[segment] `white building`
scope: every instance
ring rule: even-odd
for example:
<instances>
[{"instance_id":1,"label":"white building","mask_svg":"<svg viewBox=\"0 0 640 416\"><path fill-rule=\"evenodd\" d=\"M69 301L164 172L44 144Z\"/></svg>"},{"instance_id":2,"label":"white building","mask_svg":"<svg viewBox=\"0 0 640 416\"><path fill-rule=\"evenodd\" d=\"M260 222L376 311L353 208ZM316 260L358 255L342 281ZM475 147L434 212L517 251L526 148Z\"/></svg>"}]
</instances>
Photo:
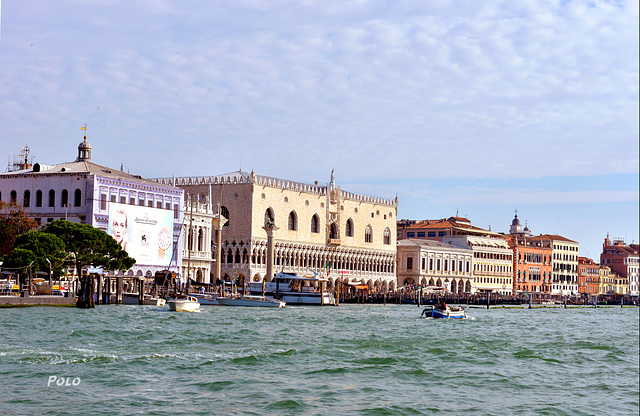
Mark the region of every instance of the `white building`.
<instances>
[{"instance_id":1,"label":"white building","mask_svg":"<svg viewBox=\"0 0 640 416\"><path fill-rule=\"evenodd\" d=\"M93 163L91 159L91 147L85 137L78 147L77 157L74 161L49 165L42 163L28 164L26 159L19 169L0 174L0 200L21 205L26 213L41 225L60 219L91 225L111 234L137 262L127 275L152 277L155 272L169 268L177 272L181 261L182 251L173 249L179 245L182 221L183 190L166 184L160 184L126 172Z\"/></svg>"},{"instance_id":2,"label":"white building","mask_svg":"<svg viewBox=\"0 0 640 416\"><path fill-rule=\"evenodd\" d=\"M473 286L473 251L467 248L463 248L437 241L421 239L405 239L398 242L397 247L398 266L397 271L398 286L417 284L424 286L438 286L450 291L455 294L471 293Z\"/></svg>"}]
</instances>

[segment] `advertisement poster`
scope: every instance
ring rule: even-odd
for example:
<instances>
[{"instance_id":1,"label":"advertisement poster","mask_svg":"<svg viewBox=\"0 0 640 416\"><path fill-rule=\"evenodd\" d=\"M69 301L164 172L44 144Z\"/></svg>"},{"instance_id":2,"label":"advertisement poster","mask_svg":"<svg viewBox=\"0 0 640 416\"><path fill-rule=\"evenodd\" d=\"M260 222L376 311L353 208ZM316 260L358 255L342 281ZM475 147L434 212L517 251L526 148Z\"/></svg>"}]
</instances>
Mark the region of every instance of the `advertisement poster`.
<instances>
[{"instance_id":1,"label":"advertisement poster","mask_svg":"<svg viewBox=\"0 0 640 416\"><path fill-rule=\"evenodd\" d=\"M109 222L108 233L126 250L130 257L136 258L136 264L169 266L173 250L173 211L149 207L129 205L116 203L111 203L109 210Z\"/></svg>"}]
</instances>

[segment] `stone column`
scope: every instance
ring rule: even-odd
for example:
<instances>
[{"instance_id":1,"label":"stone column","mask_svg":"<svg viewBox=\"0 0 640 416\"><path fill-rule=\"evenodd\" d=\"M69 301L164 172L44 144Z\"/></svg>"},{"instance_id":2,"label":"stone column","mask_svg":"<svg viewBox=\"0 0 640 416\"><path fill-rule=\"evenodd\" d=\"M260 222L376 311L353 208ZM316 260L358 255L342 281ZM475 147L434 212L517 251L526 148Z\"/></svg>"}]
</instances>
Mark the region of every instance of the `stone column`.
<instances>
[{"instance_id":1,"label":"stone column","mask_svg":"<svg viewBox=\"0 0 640 416\"><path fill-rule=\"evenodd\" d=\"M272 223L267 223L263 228L267 234L267 271L266 275L263 279L267 277L272 278L273 276L273 269L274 247L274 243L273 241L274 237L273 233L279 229Z\"/></svg>"}]
</instances>

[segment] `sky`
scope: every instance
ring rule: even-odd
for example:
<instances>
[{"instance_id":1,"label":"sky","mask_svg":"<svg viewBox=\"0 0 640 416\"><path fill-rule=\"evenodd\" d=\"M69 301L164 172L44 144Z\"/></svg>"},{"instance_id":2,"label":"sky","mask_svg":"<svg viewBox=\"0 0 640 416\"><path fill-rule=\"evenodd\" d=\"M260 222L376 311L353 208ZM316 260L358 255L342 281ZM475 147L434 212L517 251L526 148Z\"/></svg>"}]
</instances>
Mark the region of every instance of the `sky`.
<instances>
[{"instance_id":1,"label":"sky","mask_svg":"<svg viewBox=\"0 0 640 416\"><path fill-rule=\"evenodd\" d=\"M149 177L216 175L241 170L298 181L327 183L334 168L337 183L345 191L399 199L398 218L435 219L457 215L468 217L476 226L507 233L515 212L534 234L557 234L580 242L580 254L598 260L605 235L639 242L639 1L460 0L456 1L276 0L265 1L167 0L4 0L0 5L0 155L9 163L26 143L34 162L53 164L75 159L85 123L94 162Z\"/></svg>"}]
</instances>

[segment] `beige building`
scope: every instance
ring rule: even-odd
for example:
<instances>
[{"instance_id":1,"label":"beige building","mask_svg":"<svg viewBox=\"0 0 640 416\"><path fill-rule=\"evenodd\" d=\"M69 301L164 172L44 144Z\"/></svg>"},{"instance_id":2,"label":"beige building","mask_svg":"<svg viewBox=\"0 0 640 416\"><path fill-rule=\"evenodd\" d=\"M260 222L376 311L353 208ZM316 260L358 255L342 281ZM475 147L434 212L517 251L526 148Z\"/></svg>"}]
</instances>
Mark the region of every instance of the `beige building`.
<instances>
[{"instance_id":1,"label":"beige building","mask_svg":"<svg viewBox=\"0 0 640 416\"><path fill-rule=\"evenodd\" d=\"M329 277L331 284L341 276L344 282L366 284L375 290L395 289L396 233L397 200L367 196L343 191L335 183L333 172L329 183L325 185L303 183L239 171L217 176L155 179L160 183L174 185L202 199L208 199L220 207L220 213L228 220L221 230L221 275L227 281L232 280L240 284L267 280L267 232L264 227L269 223L274 224L274 273L283 270L309 275L313 271ZM216 241L215 231L210 241Z\"/></svg>"},{"instance_id":2,"label":"beige building","mask_svg":"<svg viewBox=\"0 0 640 416\"><path fill-rule=\"evenodd\" d=\"M505 295L511 295L513 292L513 251L509 248L505 239L496 236L492 236L490 232L486 232L484 236L480 235L453 235L444 237L442 241L458 247L466 248L472 250L473 254L473 278L472 293L481 292L495 292Z\"/></svg>"},{"instance_id":3,"label":"beige building","mask_svg":"<svg viewBox=\"0 0 640 416\"><path fill-rule=\"evenodd\" d=\"M417 284L424 286L438 286L457 294L470 293L472 289L473 279L473 271L472 267L473 257L473 250L457 247L450 244L424 239L405 239L398 242L398 268L397 272L398 286Z\"/></svg>"}]
</instances>

